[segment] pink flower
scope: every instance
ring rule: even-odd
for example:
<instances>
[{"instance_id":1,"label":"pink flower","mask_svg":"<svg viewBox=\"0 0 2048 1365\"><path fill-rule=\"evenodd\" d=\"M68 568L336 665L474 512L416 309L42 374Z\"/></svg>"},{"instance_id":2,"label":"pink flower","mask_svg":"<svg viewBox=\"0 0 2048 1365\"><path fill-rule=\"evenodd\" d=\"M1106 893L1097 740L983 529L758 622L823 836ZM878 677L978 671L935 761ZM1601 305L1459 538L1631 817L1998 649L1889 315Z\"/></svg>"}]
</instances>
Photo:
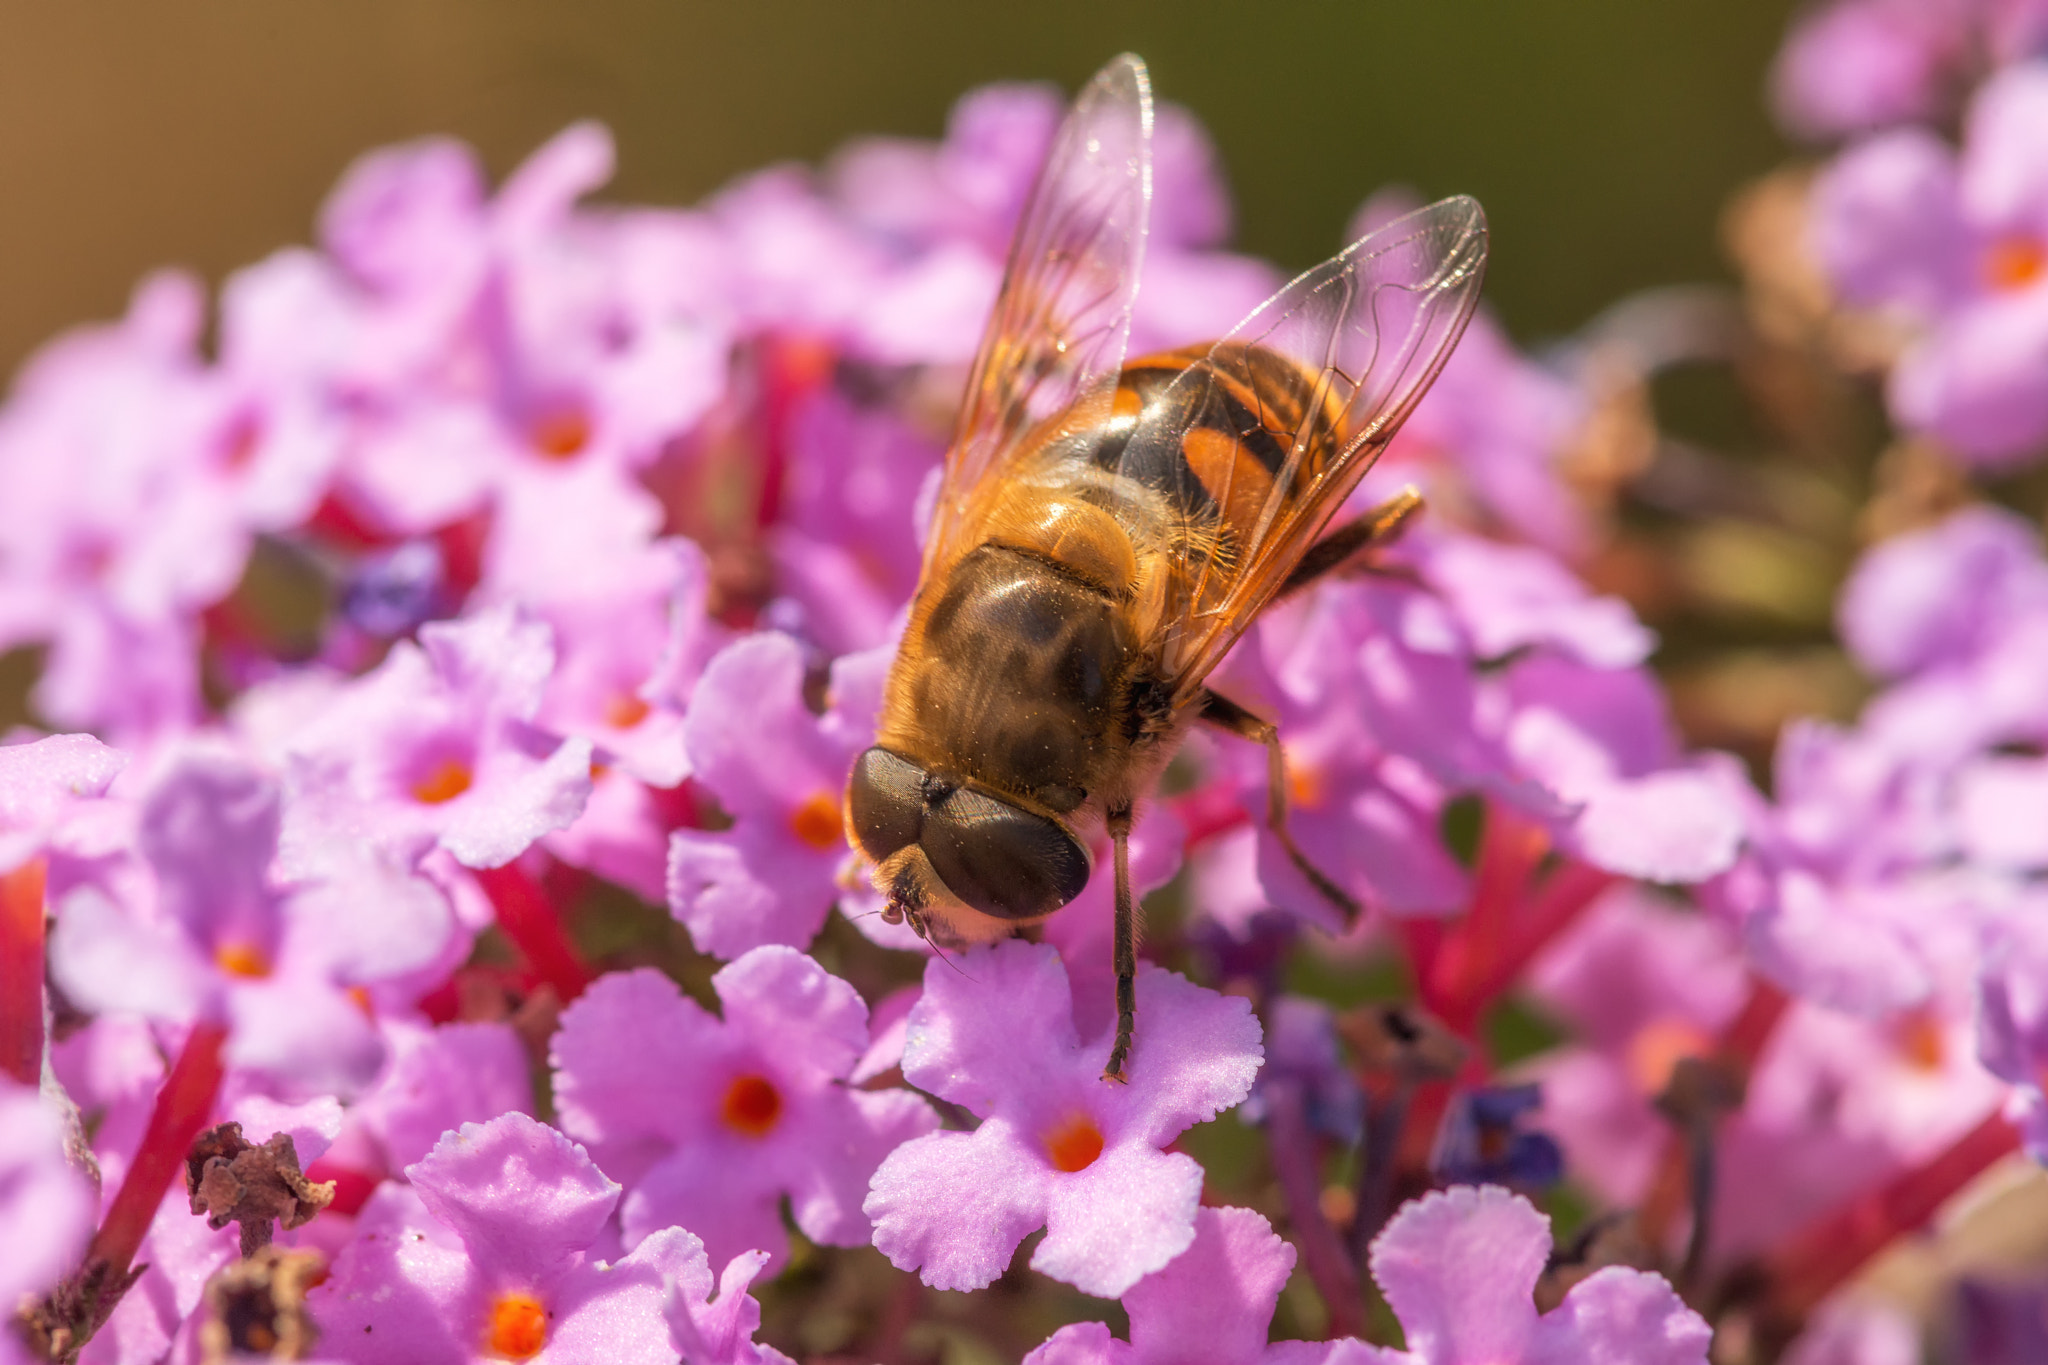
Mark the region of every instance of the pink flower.
<instances>
[{"instance_id":1,"label":"pink flower","mask_svg":"<svg viewBox=\"0 0 2048 1365\"><path fill-rule=\"evenodd\" d=\"M590 789L591 743L586 737L556 739L532 724L557 659L549 629L506 606L470 618L424 626L417 645L401 641L375 672L348 686L287 742L295 810L307 823L287 829L288 847L309 870L355 848L366 834L376 845L418 851L436 844L467 867L501 867L543 835L571 824L581 812Z\"/></svg>"},{"instance_id":2,"label":"pink flower","mask_svg":"<svg viewBox=\"0 0 2048 1365\"><path fill-rule=\"evenodd\" d=\"M357 1221L356 1236L308 1300L323 1335L323 1352L363 1365L516 1359L563 1363L602 1359L630 1365L675 1365L679 1357L664 1310L671 1293L702 1299L710 1277L701 1242L678 1227L661 1230L619 1261L605 1262L596 1255L619 1192L576 1144L525 1115L512 1114L446 1134L427 1157L406 1170L411 1186L384 1185Z\"/></svg>"},{"instance_id":3,"label":"pink flower","mask_svg":"<svg viewBox=\"0 0 2048 1365\"><path fill-rule=\"evenodd\" d=\"M1792 30L1771 72L1771 97L1781 122L1799 136L1817 141L1909 120L1930 118L1939 112L1952 68L1960 64L1966 49L1968 12L1977 6L1970 0L1839 0L1808 13Z\"/></svg>"},{"instance_id":4,"label":"pink flower","mask_svg":"<svg viewBox=\"0 0 2048 1365\"><path fill-rule=\"evenodd\" d=\"M1075 1031L1066 973L1053 949L1013 940L927 966L924 995L912 1012L903 1066L906 1080L981 1117L974 1133L938 1132L902 1145L876 1171L864 1209L875 1222L874 1242L900 1270L919 1269L926 1284L947 1289L978 1289L1002 1275L1022 1238L1042 1225L1048 1232L1031 1259L1032 1267L1093 1294L1114 1298L1179 1255L1192 1243L1203 1170L1191 1157L1161 1150L1185 1129L1244 1100L1261 1060L1260 1030L1245 1001L1208 992L1161 968L1141 968L1137 985L1138 1026L1128 1086L1101 1080L1111 1041L1108 1030L1082 1040Z\"/></svg>"},{"instance_id":5,"label":"pink flower","mask_svg":"<svg viewBox=\"0 0 2048 1365\"><path fill-rule=\"evenodd\" d=\"M183 1025L204 1018L229 1019L234 1029L225 1055L231 1066L261 1072L271 1083L301 1095L356 1091L369 1082L381 1060L383 1050L370 1021L346 988L371 978L309 902L290 898L272 879L283 802L276 782L236 756L198 751L178 757L153 787L141 811L137 844L154 877L152 886L117 901L95 886L80 887L64 900L50 947L52 972L70 998L89 1011L122 1011Z\"/></svg>"},{"instance_id":6,"label":"pink flower","mask_svg":"<svg viewBox=\"0 0 2048 1365\"><path fill-rule=\"evenodd\" d=\"M2043 564L2039 531L2022 517L1991 504L1962 508L1938 524L1885 540L1863 555L1843 588L1837 615L1838 631L1864 669L1891 680L1976 660L2021 616L2048 614L2048 567Z\"/></svg>"},{"instance_id":7,"label":"pink flower","mask_svg":"<svg viewBox=\"0 0 2048 1365\"><path fill-rule=\"evenodd\" d=\"M1549 1220L1522 1198L1496 1186L1464 1186L1430 1194L1403 1207L1374 1241L1370 1257L1371 1272L1405 1331L1408 1351L1373 1348L1342 1358L1369 1365L1571 1365L1593 1360L1627 1361L1631 1365L1705 1365L1712 1329L1657 1275L1616 1267L1601 1269L1571 1288L1558 1308L1539 1317L1532 1296L1550 1249Z\"/></svg>"},{"instance_id":8,"label":"pink flower","mask_svg":"<svg viewBox=\"0 0 2048 1365\"><path fill-rule=\"evenodd\" d=\"M1066 1325L1025 1358L1024 1365L1179 1365L1196 1360L1209 1365L1320 1365L1344 1361L1356 1341L1321 1343L1287 1342L1268 1345L1268 1323L1296 1259L1294 1248L1274 1233L1266 1219L1250 1209L1203 1208L1196 1214L1196 1235L1191 1247L1162 1269L1138 1281L1122 1297L1130 1318L1129 1343L1114 1339L1105 1323L1095 1322Z\"/></svg>"},{"instance_id":9,"label":"pink flower","mask_svg":"<svg viewBox=\"0 0 2048 1365\"><path fill-rule=\"evenodd\" d=\"M762 944L809 945L834 903L849 895L841 876L851 856L844 834L843 798L853 758L871 742L889 650L843 657L832 666L826 713L814 715L804 700L805 666L801 648L788 636L766 631L733 643L710 663L691 700L684 732L696 779L734 819L728 832L679 830L670 839L669 904L700 950L730 959Z\"/></svg>"},{"instance_id":10,"label":"pink flower","mask_svg":"<svg viewBox=\"0 0 2048 1365\"><path fill-rule=\"evenodd\" d=\"M812 1240L830 1245L861 1245L869 1236L859 1202L877 1165L890 1150L936 1125L928 1104L904 1090L854 1090L843 1083L868 1046L867 1008L851 987L793 949L767 945L744 954L713 977L724 1018L713 1017L653 969L604 975L565 1012L551 1052L562 1126L595 1147L601 1162L629 1185L620 1224L628 1246L676 1223L696 1228L716 1259L763 1247L778 1265L784 1253L780 1205L788 1197L796 1224Z\"/></svg>"},{"instance_id":11,"label":"pink flower","mask_svg":"<svg viewBox=\"0 0 2048 1365\"><path fill-rule=\"evenodd\" d=\"M1981 87L1969 107L1961 157L1924 129L1903 129L1859 142L1828 168L1814 189L1812 233L1816 252L1848 303L1893 310L1919 330L1892 373L1887 397L1893 415L1902 425L1934 435L1968 459L1987 468L2006 468L2036 456L2048 437L2048 194L2048 158L2036 133L2048 111L2048 62L2012 66Z\"/></svg>"}]
</instances>

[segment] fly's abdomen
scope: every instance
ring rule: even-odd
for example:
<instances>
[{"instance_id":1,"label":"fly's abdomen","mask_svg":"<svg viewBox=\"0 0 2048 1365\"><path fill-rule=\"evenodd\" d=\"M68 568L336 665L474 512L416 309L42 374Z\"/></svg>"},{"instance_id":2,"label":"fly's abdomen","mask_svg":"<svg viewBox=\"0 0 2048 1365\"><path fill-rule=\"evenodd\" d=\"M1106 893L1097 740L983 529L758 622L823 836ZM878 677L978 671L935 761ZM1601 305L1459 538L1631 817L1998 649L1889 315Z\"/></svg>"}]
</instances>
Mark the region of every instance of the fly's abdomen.
<instances>
[{"instance_id":1,"label":"fly's abdomen","mask_svg":"<svg viewBox=\"0 0 2048 1365\"><path fill-rule=\"evenodd\" d=\"M1336 403L1302 367L1272 351L1231 343L1215 349L1197 348L1139 359L1125 367L1116 399L1117 437L1097 444L1092 459L1101 470L1117 473L1150 489L1174 523L1166 535L1187 572L1227 579L1243 546L1255 542L1263 523L1284 513L1314 483L1335 452L1330 443L1318 442L1296 453L1291 447L1294 432L1308 428L1335 430ZM1332 420L1316 425L1305 420L1313 404L1324 405Z\"/></svg>"}]
</instances>

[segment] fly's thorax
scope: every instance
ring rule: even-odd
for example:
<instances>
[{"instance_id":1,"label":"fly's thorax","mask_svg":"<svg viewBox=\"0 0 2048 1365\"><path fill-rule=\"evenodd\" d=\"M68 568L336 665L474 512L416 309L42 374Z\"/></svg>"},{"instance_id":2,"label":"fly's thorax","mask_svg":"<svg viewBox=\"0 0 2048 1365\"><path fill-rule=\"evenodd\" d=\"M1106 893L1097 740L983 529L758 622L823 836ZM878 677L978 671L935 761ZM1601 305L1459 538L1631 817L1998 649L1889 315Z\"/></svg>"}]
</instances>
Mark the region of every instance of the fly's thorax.
<instances>
[{"instance_id":1,"label":"fly's thorax","mask_svg":"<svg viewBox=\"0 0 2048 1365\"><path fill-rule=\"evenodd\" d=\"M1037 553L984 543L925 587L912 614L886 692L879 742L933 770L947 772L1063 816L1079 809L1121 759L1124 711L1142 656L1142 639L1130 605Z\"/></svg>"}]
</instances>

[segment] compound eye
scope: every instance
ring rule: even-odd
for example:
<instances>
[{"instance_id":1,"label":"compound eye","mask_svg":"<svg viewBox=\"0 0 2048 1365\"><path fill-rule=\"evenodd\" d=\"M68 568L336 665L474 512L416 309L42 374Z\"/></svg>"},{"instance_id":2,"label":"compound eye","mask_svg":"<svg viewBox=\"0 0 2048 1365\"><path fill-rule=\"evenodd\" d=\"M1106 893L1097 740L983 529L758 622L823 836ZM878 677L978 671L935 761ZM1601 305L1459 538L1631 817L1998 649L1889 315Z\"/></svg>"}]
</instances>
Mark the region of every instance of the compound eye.
<instances>
[{"instance_id":1,"label":"compound eye","mask_svg":"<svg viewBox=\"0 0 2048 1365\"><path fill-rule=\"evenodd\" d=\"M878 864L918 839L924 822L924 770L879 746L865 750L854 766L847 790L851 828L863 854Z\"/></svg>"},{"instance_id":2,"label":"compound eye","mask_svg":"<svg viewBox=\"0 0 2048 1365\"><path fill-rule=\"evenodd\" d=\"M934 802L928 810L920 842L934 871L957 898L985 914L1005 919L1034 919L1051 913L1077 896L1087 883L1091 867L1086 850L1058 823L977 791L962 788Z\"/></svg>"}]
</instances>

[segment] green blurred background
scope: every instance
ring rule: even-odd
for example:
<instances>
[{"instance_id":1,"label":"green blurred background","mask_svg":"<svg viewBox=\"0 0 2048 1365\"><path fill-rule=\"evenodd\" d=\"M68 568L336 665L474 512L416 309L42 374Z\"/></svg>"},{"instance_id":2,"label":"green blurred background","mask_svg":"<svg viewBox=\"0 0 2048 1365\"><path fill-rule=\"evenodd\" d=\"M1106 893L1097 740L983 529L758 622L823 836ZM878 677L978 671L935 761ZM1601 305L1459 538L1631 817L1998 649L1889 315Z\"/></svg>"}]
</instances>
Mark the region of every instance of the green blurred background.
<instances>
[{"instance_id":1,"label":"green blurred background","mask_svg":"<svg viewBox=\"0 0 2048 1365\"><path fill-rule=\"evenodd\" d=\"M1295 268L1329 255L1351 210L1385 182L1481 196L1496 229L1491 298L1523 340L1567 331L1631 287L1721 275L1715 217L1730 188L1784 154L1761 106L1762 75L1791 10L1788 0L1357 0L1346 3L1132 3L1074 0L1018 5L636 0L0 0L0 371L65 324L117 313L137 275L160 263L193 266L211 278L308 234L320 198L355 154L380 143L441 131L471 139L499 173L570 119L596 115L617 131L622 165L611 198L687 204L739 172L784 158L815 161L858 132L936 136L956 95L989 79L1051 79L1070 89L1119 49L1147 57L1161 97L1190 105L1213 131L1239 199L1241 245Z\"/></svg>"}]
</instances>

